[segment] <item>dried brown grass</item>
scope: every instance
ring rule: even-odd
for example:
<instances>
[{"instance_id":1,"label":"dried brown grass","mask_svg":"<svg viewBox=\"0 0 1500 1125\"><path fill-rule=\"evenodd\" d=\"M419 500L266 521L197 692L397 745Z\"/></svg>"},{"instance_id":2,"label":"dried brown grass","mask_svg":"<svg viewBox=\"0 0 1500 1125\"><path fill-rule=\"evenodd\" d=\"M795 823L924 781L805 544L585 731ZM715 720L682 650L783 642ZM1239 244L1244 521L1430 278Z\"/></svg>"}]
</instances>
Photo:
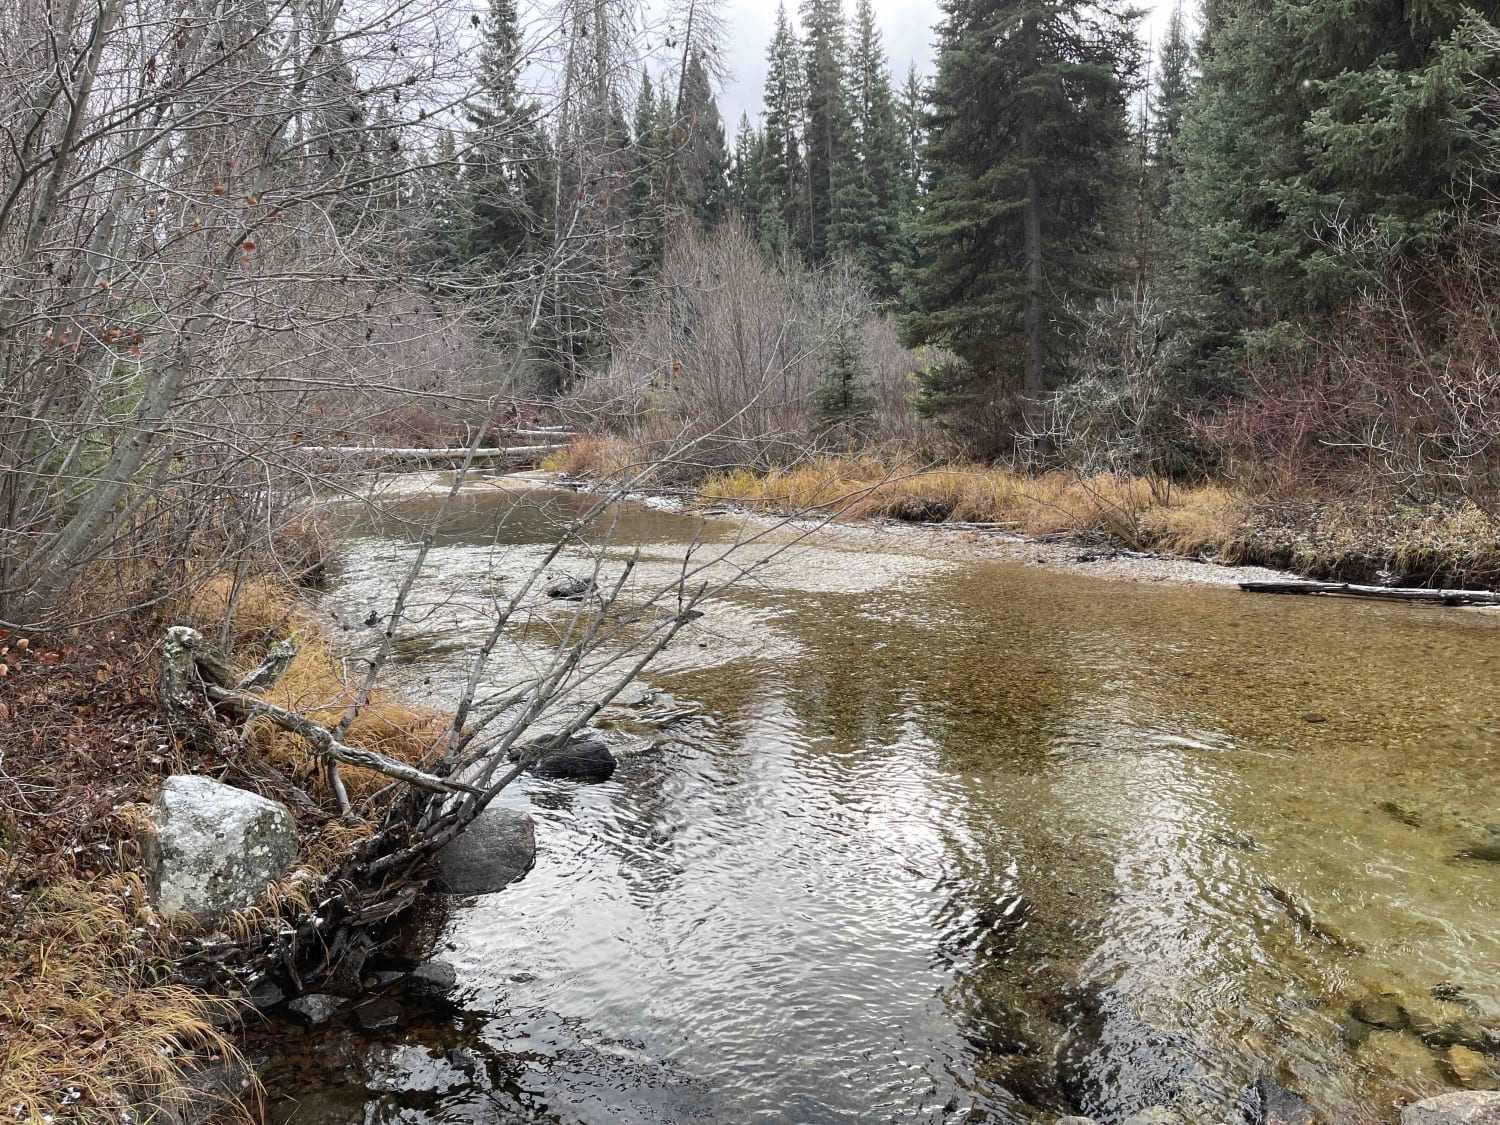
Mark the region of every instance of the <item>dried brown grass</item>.
<instances>
[{"instance_id":1,"label":"dried brown grass","mask_svg":"<svg viewBox=\"0 0 1500 1125\"><path fill-rule=\"evenodd\" d=\"M1179 488L1165 482L1103 474L1085 477L1060 471L1028 477L1002 468L972 464L927 468L869 458L822 458L766 474L740 470L707 478L698 491L703 500L757 504L779 512L833 508L849 518L882 518L935 523L953 522L999 524L1030 537L1065 536L1089 539L1102 538L1134 547L1194 555L1221 550L1239 533L1239 498L1218 484Z\"/></svg>"},{"instance_id":2,"label":"dried brown grass","mask_svg":"<svg viewBox=\"0 0 1500 1125\"><path fill-rule=\"evenodd\" d=\"M359 679L348 676L341 658L330 648L319 620L298 599L297 591L282 580L261 576L237 584L226 575L206 581L185 608L184 619L198 627L213 631L229 616L232 634L255 643L236 649L235 658L244 671L249 671L272 642L295 636L302 647L285 675L263 695L267 701L300 713L328 727L340 721L360 688ZM362 707L347 733L347 744L411 763L423 757L446 727L447 717L436 710L411 705L378 688ZM276 727L265 719L248 724L246 743L285 775L327 803L334 798L321 766L299 737ZM352 801L360 802L388 784L388 778L373 771L342 765L340 775Z\"/></svg>"},{"instance_id":3,"label":"dried brown grass","mask_svg":"<svg viewBox=\"0 0 1500 1125\"><path fill-rule=\"evenodd\" d=\"M218 1058L237 1058L233 1047L213 1025L214 1010L224 1003L180 985L165 982L162 967L168 948L165 932L147 906L140 878L127 872L85 882L73 877L57 878L37 891L10 935L10 954L0 966L0 1107L13 1121L52 1122L145 1119L163 1109L185 1108L189 1099L203 1100L185 1081L193 1069ZM220 1107L225 1115L248 1121L248 1109L236 1101Z\"/></svg>"}]
</instances>

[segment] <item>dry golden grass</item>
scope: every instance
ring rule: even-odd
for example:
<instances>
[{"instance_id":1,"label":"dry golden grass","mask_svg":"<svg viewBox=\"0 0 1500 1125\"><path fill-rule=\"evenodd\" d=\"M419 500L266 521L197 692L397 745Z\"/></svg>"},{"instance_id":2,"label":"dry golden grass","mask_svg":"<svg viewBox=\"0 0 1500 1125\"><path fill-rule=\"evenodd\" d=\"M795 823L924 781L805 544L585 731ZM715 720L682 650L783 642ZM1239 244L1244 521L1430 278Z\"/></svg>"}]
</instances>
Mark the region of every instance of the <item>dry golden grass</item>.
<instances>
[{"instance_id":1,"label":"dry golden grass","mask_svg":"<svg viewBox=\"0 0 1500 1125\"><path fill-rule=\"evenodd\" d=\"M1193 555L1220 549L1239 532L1239 501L1228 489L1214 485L1185 488L1147 480L1105 474L1088 477L1059 472L1026 477L1001 468L964 464L932 468L887 464L871 458L824 458L764 474L738 470L706 479L699 490L703 500L760 504L781 512L830 507L851 518L870 517L925 522L964 522L1002 524L1028 536L1062 535L1105 538L1134 546Z\"/></svg>"},{"instance_id":2,"label":"dry golden grass","mask_svg":"<svg viewBox=\"0 0 1500 1125\"><path fill-rule=\"evenodd\" d=\"M184 609L184 620L212 634L229 613L232 634L252 643L236 649L235 658L246 672L259 660L268 644L292 635L302 644L298 656L283 677L263 695L269 702L298 712L328 727L339 723L361 684L346 675L342 661L330 650L318 620L297 602L296 590L276 578L254 577L236 586L226 575L206 581ZM347 731L347 744L411 763L427 754L446 725L446 716L432 709L411 706L385 692L374 692ZM299 737L276 727L267 720L250 723L248 742L280 771L325 798L332 797L317 761ZM353 802L359 802L387 784L389 779L374 772L343 765L339 773Z\"/></svg>"},{"instance_id":3,"label":"dry golden grass","mask_svg":"<svg viewBox=\"0 0 1500 1125\"><path fill-rule=\"evenodd\" d=\"M611 435L598 436L584 435L576 438L565 448L544 458L540 463L540 469L551 472L559 472L571 477L583 477L602 480L622 476L641 464L641 457L632 444L624 438Z\"/></svg>"},{"instance_id":4,"label":"dry golden grass","mask_svg":"<svg viewBox=\"0 0 1500 1125\"><path fill-rule=\"evenodd\" d=\"M202 1094L189 1092L182 1079L197 1065L218 1057L235 1057L233 1048L212 1025L216 1001L181 985L150 982L158 974L157 959L164 951L139 878L117 874L86 884L74 878L58 879L39 891L23 915L0 984L0 1104L10 1119L25 1122L121 1120L127 1110L138 1119ZM236 1103L226 1103L224 1112L244 1118L246 1110Z\"/></svg>"}]
</instances>

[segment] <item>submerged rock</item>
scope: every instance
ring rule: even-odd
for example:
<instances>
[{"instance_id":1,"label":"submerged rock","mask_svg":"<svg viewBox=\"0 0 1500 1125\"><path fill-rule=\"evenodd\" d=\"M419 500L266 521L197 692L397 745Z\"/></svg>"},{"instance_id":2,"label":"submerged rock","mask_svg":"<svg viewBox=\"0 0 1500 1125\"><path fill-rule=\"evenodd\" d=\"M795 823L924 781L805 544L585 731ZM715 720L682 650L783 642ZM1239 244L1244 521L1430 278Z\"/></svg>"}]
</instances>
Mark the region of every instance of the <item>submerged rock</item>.
<instances>
[{"instance_id":1,"label":"submerged rock","mask_svg":"<svg viewBox=\"0 0 1500 1125\"><path fill-rule=\"evenodd\" d=\"M344 1007L345 1002L342 998L328 994L318 993L309 993L295 998L287 1004L287 1011L302 1022L310 1026L318 1026L328 1021Z\"/></svg>"},{"instance_id":2,"label":"submerged rock","mask_svg":"<svg viewBox=\"0 0 1500 1125\"><path fill-rule=\"evenodd\" d=\"M426 1000L434 1000L444 998L455 989L457 982L457 974L454 966L445 961L435 960L422 963L412 970L407 981L407 991L410 996Z\"/></svg>"},{"instance_id":3,"label":"submerged rock","mask_svg":"<svg viewBox=\"0 0 1500 1125\"><path fill-rule=\"evenodd\" d=\"M398 1025L403 1015L401 1007L393 1000L386 998L378 998L362 1003L354 1009L354 1018L357 1025L361 1030L372 1033L389 1029Z\"/></svg>"},{"instance_id":4,"label":"submerged rock","mask_svg":"<svg viewBox=\"0 0 1500 1125\"><path fill-rule=\"evenodd\" d=\"M1402 1030L1408 1025L1409 1018L1406 1010L1396 997L1387 995L1367 996L1351 1004L1350 1013L1355 1019L1372 1027L1390 1030Z\"/></svg>"},{"instance_id":5,"label":"submerged rock","mask_svg":"<svg viewBox=\"0 0 1500 1125\"><path fill-rule=\"evenodd\" d=\"M1121 1125L1185 1125L1185 1121L1181 1114L1171 1108L1163 1106L1154 1106L1132 1114L1122 1120Z\"/></svg>"},{"instance_id":6,"label":"submerged rock","mask_svg":"<svg viewBox=\"0 0 1500 1125\"><path fill-rule=\"evenodd\" d=\"M592 781L607 781L615 771L618 762L605 743L599 739L573 739L559 749L545 754L532 765L531 772L540 777Z\"/></svg>"},{"instance_id":7,"label":"submerged rock","mask_svg":"<svg viewBox=\"0 0 1500 1125\"><path fill-rule=\"evenodd\" d=\"M534 863L536 854L535 823L530 814L508 809L488 808L455 839L442 850L439 857L439 882L449 893L464 895L493 893L524 876Z\"/></svg>"},{"instance_id":8,"label":"submerged rock","mask_svg":"<svg viewBox=\"0 0 1500 1125\"><path fill-rule=\"evenodd\" d=\"M1320 1119L1315 1107L1271 1078L1263 1077L1248 1087L1242 1100L1243 1115L1251 1125L1317 1125Z\"/></svg>"},{"instance_id":9,"label":"submerged rock","mask_svg":"<svg viewBox=\"0 0 1500 1125\"><path fill-rule=\"evenodd\" d=\"M1401 1114L1401 1125L1500 1125L1500 1093L1467 1091L1425 1099L1404 1107Z\"/></svg>"},{"instance_id":10,"label":"submerged rock","mask_svg":"<svg viewBox=\"0 0 1500 1125\"><path fill-rule=\"evenodd\" d=\"M594 593L595 587L593 581L567 576L553 581L544 589L547 597L560 600L582 600Z\"/></svg>"},{"instance_id":11,"label":"submerged rock","mask_svg":"<svg viewBox=\"0 0 1500 1125\"><path fill-rule=\"evenodd\" d=\"M1446 1050L1441 1061L1441 1066L1445 1074L1458 1084L1470 1090L1485 1091L1494 1090L1496 1086L1496 1075L1487 1058L1479 1052L1462 1045L1453 1045Z\"/></svg>"},{"instance_id":12,"label":"submerged rock","mask_svg":"<svg viewBox=\"0 0 1500 1125\"><path fill-rule=\"evenodd\" d=\"M295 860L299 841L293 816L284 805L202 776L178 775L167 778L150 807L152 830L143 842L150 904L163 915L185 913L202 922L213 922L259 901L270 882L285 873Z\"/></svg>"},{"instance_id":13,"label":"submerged rock","mask_svg":"<svg viewBox=\"0 0 1500 1125\"><path fill-rule=\"evenodd\" d=\"M1484 844L1464 849L1457 853L1459 858L1489 862L1500 863L1500 844Z\"/></svg>"}]
</instances>

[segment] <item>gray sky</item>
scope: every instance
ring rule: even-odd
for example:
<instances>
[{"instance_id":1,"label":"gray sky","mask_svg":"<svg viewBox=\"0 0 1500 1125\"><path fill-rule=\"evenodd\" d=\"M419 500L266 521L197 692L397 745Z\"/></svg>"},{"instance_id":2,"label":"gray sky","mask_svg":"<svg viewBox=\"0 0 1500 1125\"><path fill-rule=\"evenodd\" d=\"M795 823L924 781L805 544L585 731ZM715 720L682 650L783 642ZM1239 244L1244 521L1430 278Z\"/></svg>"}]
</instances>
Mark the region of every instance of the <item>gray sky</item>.
<instances>
[{"instance_id":1,"label":"gray sky","mask_svg":"<svg viewBox=\"0 0 1500 1125\"><path fill-rule=\"evenodd\" d=\"M741 113L748 113L753 121L757 120L766 71L766 53L774 27L776 0L729 0L727 7L729 30L724 60L728 70L718 102L731 141ZM904 79L908 65L914 62L920 73L929 74L933 70L932 29L940 20L937 0L873 0L896 85ZM1143 26L1143 34L1157 38L1177 0L1147 0L1141 5L1151 10ZM797 0L788 0L788 10L795 16ZM852 18L854 0L846 0L846 9Z\"/></svg>"}]
</instances>

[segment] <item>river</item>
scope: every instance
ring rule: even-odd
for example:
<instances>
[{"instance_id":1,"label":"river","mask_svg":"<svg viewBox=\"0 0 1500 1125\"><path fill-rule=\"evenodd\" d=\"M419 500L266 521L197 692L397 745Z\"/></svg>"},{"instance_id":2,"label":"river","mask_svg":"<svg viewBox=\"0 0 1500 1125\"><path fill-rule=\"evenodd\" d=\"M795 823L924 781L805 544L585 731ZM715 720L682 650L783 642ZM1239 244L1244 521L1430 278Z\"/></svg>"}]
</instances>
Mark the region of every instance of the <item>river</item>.
<instances>
[{"instance_id":1,"label":"river","mask_svg":"<svg viewBox=\"0 0 1500 1125\"><path fill-rule=\"evenodd\" d=\"M461 1004L450 1016L426 1016L379 1040L343 1034L294 1040L272 1082L274 1118L299 1122L1044 1122L1077 1111L1110 1123L1146 1105L1174 1105L1192 1125L1236 1120L1239 1091L1258 1076L1276 1077L1341 1125L1392 1121L1400 1098L1453 1088L1444 1055L1407 1030L1375 1028L1348 1015L1359 1000L1394 997L1415 1021L1493 1021L1500 1016L1500 867L1459 853L1500 842L1500 619L1462 611L1243 594L1231 589L1110 581L908 547L896 533L814 535L714 601L647 675L647 686L702 711L649 740L614 730L622 765L603 785L527 778L501 799L537 819L538 864L504 893L453 902L434 922L438 953L458 967ZM403 634L400 686L440 704L460 677L486 614L585 500L572 493L466 489L418 589L414 622ZM347 544L327 596L331 612L352 623L387 599L411 553L411 525L386 518ZM642 573L668 572L694 537L719 545L744 532L738 524L634 505L612 522L611 559L639 546ZM418 523L432 499L402 509Z\"/></svg>"}]
</instances>

